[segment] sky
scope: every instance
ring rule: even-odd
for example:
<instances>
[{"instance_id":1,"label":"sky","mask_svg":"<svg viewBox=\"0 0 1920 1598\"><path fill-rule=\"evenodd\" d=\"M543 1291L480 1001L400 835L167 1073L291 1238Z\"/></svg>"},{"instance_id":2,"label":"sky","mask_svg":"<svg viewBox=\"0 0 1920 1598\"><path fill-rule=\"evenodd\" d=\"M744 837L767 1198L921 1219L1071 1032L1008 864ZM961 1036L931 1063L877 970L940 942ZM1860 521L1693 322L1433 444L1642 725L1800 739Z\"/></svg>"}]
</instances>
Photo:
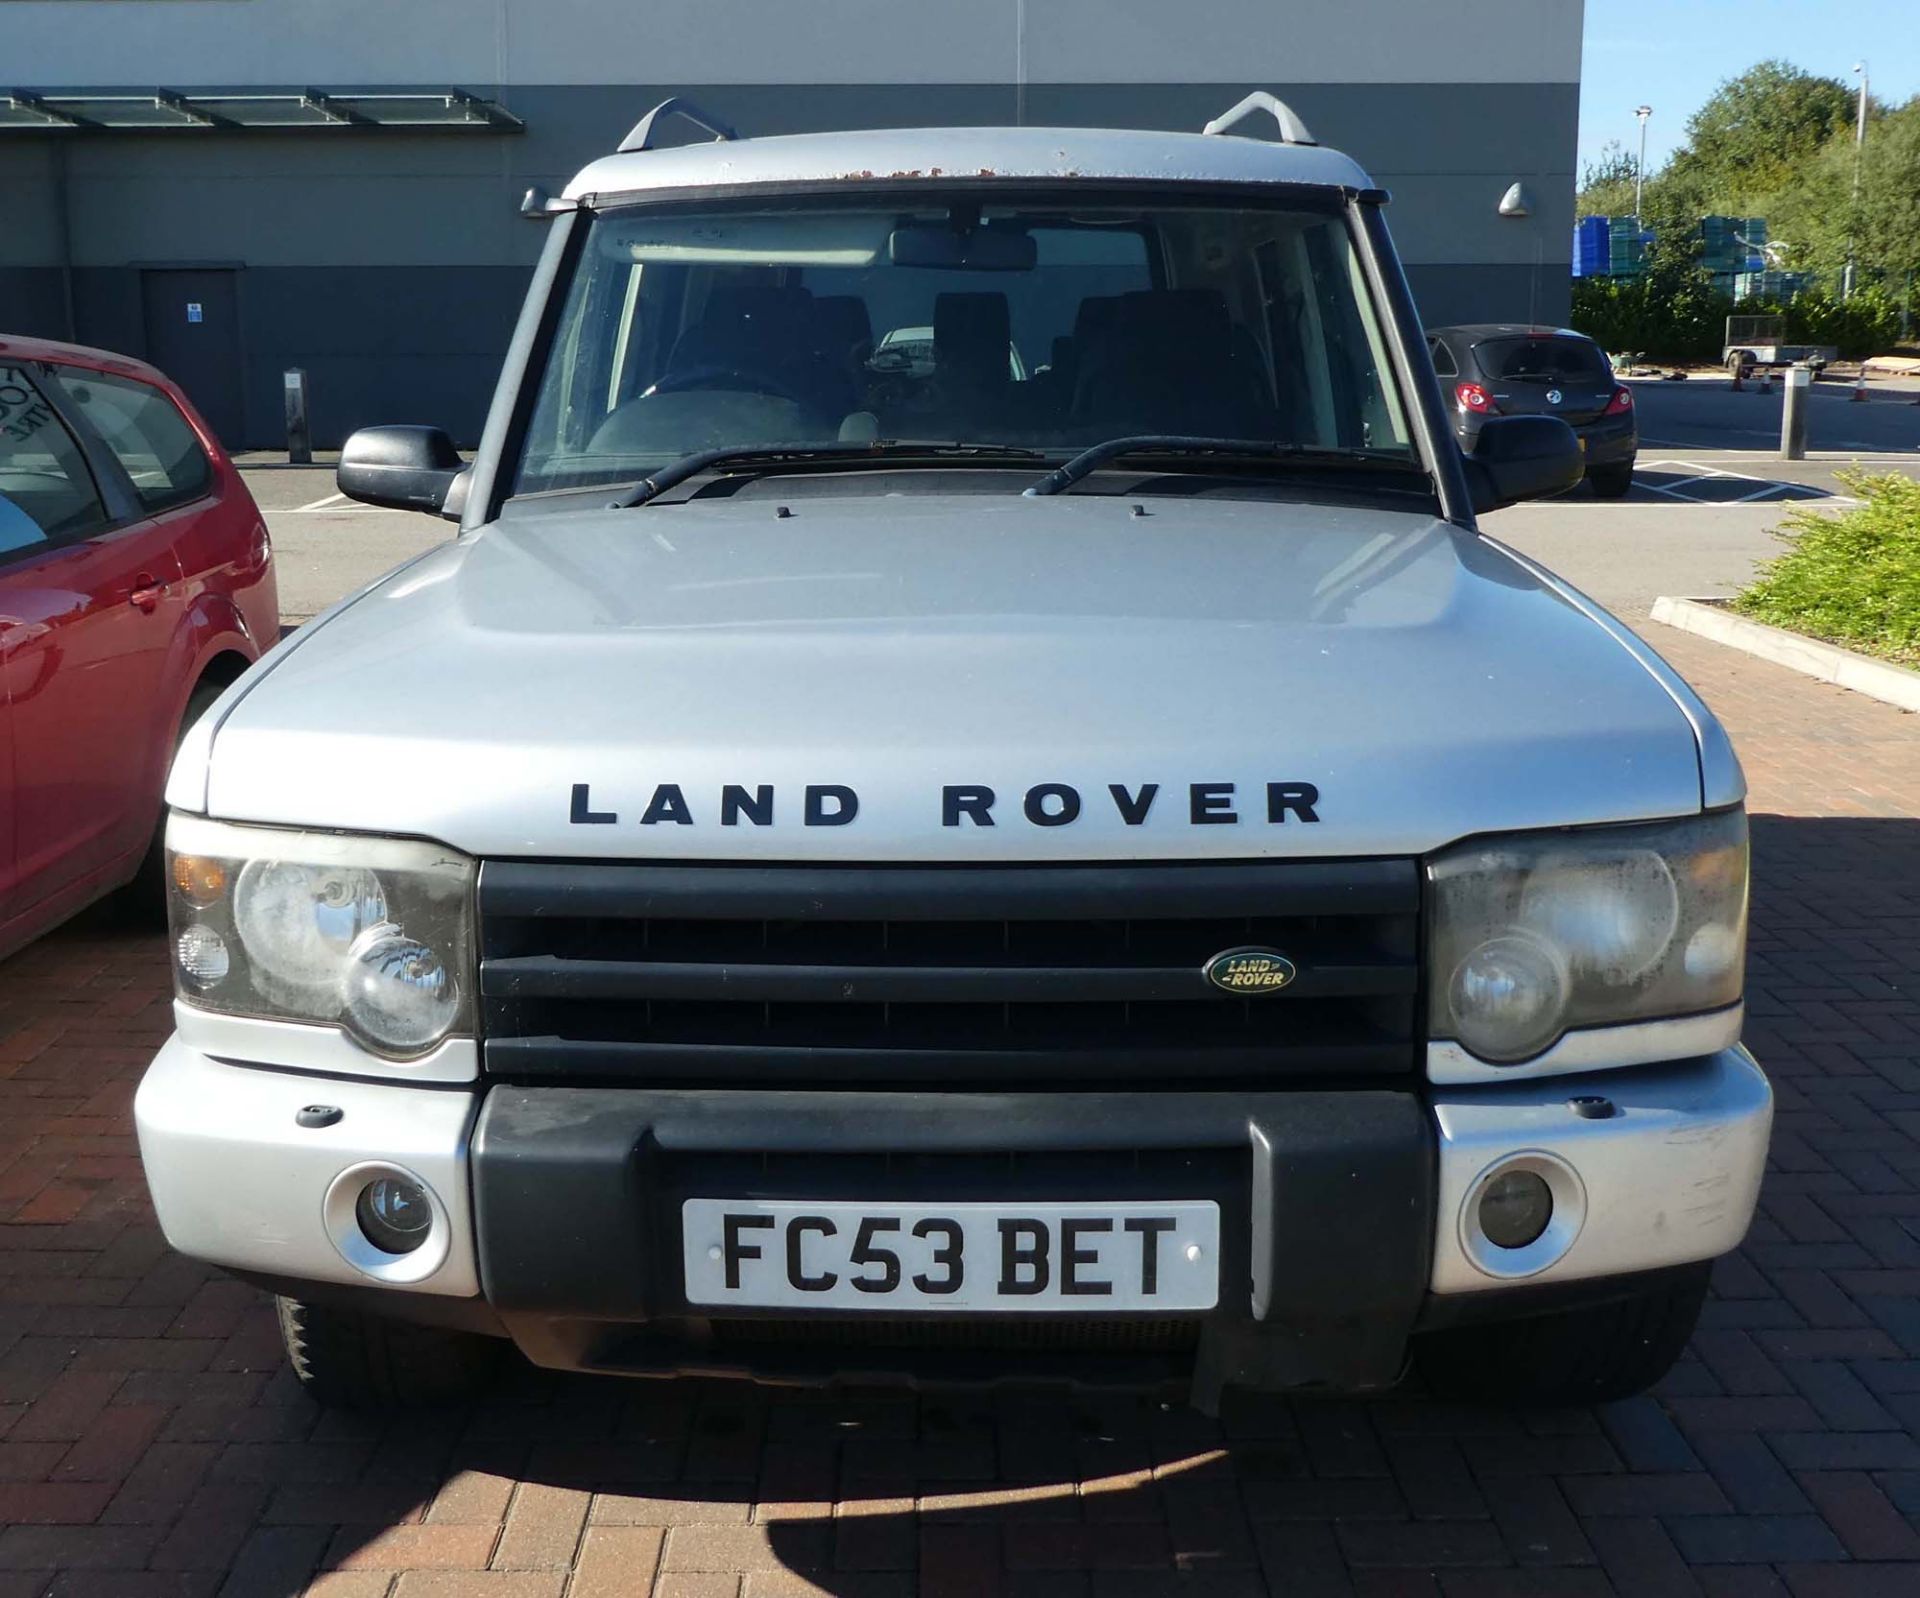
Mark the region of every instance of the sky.
<instances>
[{"instance_id":1,"label":"sky","mask_svg":"<svg viewBox=\"0 0 1920 1598\"><path fill-rule=\"evenodd\" d=\"M1723 80L1768 57L1781 57L1804 69L1854 84L1851 66L1865 57L1874 99L1896 104L1920 93L1920 0L1586 0L1579 150L1582 169L1614 138L1633 153L1639 138L1635 107L1643 103L1655 108L1648 124L1647 165L1652 172L1684 137L1685 122Z\"/></svg>"}]
</instances>

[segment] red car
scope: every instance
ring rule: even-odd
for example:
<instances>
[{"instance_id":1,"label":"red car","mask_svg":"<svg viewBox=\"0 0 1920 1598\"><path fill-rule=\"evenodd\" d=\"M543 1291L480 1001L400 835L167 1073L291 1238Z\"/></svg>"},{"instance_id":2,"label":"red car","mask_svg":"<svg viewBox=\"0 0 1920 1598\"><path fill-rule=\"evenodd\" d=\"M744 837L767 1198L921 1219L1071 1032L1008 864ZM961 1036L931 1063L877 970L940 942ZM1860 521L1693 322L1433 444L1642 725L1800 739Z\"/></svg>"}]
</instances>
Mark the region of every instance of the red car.
<instances>
[{"instance_id":1,"label":"red car","mask_svg":"<svg viewBox=\"0 0 1920 1598\"><path fill-rule=\"evenodd\" d=\"M181 733L278 635L277 595L267 531L254 501L225 452L175 384L142 362L82 347L0 336L0 956L153 866L166 772Z\"/></svg>"}]
</instances>

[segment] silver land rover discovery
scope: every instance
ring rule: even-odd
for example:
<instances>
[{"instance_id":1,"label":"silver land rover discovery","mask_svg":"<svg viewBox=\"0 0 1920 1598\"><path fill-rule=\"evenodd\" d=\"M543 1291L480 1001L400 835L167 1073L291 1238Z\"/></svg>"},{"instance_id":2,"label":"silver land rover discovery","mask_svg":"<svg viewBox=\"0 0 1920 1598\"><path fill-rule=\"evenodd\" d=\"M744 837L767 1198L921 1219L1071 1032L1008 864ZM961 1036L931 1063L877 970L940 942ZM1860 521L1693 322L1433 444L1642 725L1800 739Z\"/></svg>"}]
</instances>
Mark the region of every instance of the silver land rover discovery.
<instances>
[{"instance_id":1,"label":"silver land rover discovery","mask_svg":"<svg viewBox=\"0 0 1920 1598\"><path fill-rule=\"evenodd\" d=\"M1198 134L1010 127L744 138L671 101L556 198L527 198L548 239L474 460L432 427L372 427L347 444L338 482L354 498L457 518L461 533L305 626L236 684L188 736L167 791L176 1029L138 1091L139 1144L171 1245L274 1291L297 1373L323 1401L408 1402L453 1394L509 1341L541 1366L637 1375L1184 1382L1203 1408L1229 1388L1381 1388L1418 1363L1437 1385L1515 1400L1591 1400L1643 1388L1685 1343L1714 1258L1740 1243L1754 1205L1772 1116L1768 1083L1739 1044L1748 893L1743 778L1726 736L1691 690L1625 625L1476 528L1475 513L1578 481L1575 439L1554 417L1493 418L1461 454L1370 178L1262 94ZM655 133L678 113L717 137L665 148Z\"/></svg>"}]
</instances>

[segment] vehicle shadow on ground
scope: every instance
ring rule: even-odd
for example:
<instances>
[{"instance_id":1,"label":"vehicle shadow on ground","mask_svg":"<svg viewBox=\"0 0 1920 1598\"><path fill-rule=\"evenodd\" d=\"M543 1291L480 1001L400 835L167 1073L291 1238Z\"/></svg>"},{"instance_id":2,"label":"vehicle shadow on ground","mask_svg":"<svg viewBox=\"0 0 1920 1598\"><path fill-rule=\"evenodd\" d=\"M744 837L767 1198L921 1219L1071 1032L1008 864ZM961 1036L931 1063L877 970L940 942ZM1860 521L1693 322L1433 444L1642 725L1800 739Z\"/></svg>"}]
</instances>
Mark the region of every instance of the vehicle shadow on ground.
<instances>
[{"instance_id":1,"label":"vehicle shadow on ground","mask_svg":"<svg viewBox=\"0 0 1920 1598\"><path fill-rule=\"evenodd\" d=\"M976 1598L1016 1591L1098 1591L1224 1595L1319 1589L1348 1570L1430 1563L1592 1566L1596 1556L1568 1509L1543 1509L1527 1478L1554 1471L1611 1472L1623 1469L1619 1438L1686 1448L1650 1398L1598 1410L1517 1412L1440 1402L1412 1385L1366 1399L1230 1395L1217 1422L1168 1397L1050 1389L777 1391L724 1381L626 1382L521 1371L478 1407L398 1422L326 1415L313 1435L366 1453L356 1501L389 1508L385 1526L342 1526L326 1543L322 1569L407 1568L414 1549L446 1540L468 1509L497 1537L493 1569L571 1568L615 1591L648 1592L648 1575L695 1577L793 1578L767 1590L868 1598L913 1594ZM283 1492L277 1515L298 1516L301 1494ZM1516 1515L1497 1508L1507 1490L1529 1506Z\"/></svg>"}]
</instances>

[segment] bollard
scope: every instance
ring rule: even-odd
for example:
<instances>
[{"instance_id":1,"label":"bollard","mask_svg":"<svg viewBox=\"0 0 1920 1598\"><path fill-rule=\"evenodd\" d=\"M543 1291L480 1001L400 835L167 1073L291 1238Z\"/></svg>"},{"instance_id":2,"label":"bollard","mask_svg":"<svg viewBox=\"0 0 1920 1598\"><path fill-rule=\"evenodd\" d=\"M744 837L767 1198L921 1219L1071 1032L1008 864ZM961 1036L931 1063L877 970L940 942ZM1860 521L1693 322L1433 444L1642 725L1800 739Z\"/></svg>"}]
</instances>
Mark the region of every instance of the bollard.
<instances>
[{"instance_id":1,"label":"bollard","mask_svg":"<svg viewBox=\"0 0 1920 1598\"><path fill-rule=\"evenodd\" d=\"M1812 375L1811 369L1803 365L1795 365L1787 371L1782 417L1781 454L1783 459L1802 460L1806 454L1807 417Z\"/></svg>"},{"instance_id":2,"label":"bollard","mask_svg":"<svg viewBox=\"0 0 1920 1598\"><path fill-rule=\"evenodd\" d=\"M285 421L289 464L312 465L312 452L308 413L307 375L304 369L295 368L284 371Z\"/></svg>"},{"instance_id":3,"label":"bollard","mask_svg":"<svg viewBox=\"0 0 1920 1598\"><path fill-rule=\"evenodd\" d=\"M1773 369L1770 367L1763 369L1760 393L1770 396L1773 392L1774 387L1773 378Z\"/></svg>"}]
</instances>

